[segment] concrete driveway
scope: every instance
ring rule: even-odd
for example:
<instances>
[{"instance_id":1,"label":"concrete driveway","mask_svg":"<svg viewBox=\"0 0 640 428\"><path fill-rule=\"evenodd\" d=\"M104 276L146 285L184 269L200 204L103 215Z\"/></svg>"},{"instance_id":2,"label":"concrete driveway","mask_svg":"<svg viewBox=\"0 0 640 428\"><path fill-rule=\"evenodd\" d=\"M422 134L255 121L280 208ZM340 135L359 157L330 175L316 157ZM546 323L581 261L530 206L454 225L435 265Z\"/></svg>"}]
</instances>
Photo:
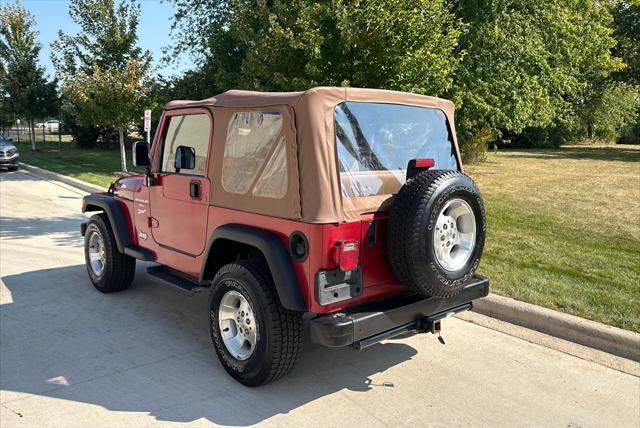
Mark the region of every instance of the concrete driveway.
<instances>
[{"instance_id":1,"label":"concrete driveway","mask_svg":"<svg viewBox=\"0 0 640 428\"><path fill-rule=\"evenodd\" d=\"M446 320L443 332L447 345L440 345L433 335L423 335L391 340L360 353L347 349L325 349L306 342L300 361L287 378L262 388L249 389L229 379L212 350L206 326L206 294L191 298L149 281L140 262L134 286L125 292L103 296L92 288L85 271L79 225L82 192L56 182L43 181L26 172L0 172L0 401L0 426L55 426L100 427L174 424L239 426L257 424L269 426L471 426L640 427L640 378L508 335L457 319Z\"/></svg>"}]
</instances>

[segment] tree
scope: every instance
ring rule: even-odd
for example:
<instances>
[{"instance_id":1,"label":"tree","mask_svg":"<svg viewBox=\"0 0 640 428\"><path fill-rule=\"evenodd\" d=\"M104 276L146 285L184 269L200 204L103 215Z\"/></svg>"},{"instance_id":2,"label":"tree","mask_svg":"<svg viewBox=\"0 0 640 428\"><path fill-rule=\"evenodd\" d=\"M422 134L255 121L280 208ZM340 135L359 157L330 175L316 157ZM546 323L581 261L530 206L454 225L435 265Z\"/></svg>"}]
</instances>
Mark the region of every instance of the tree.
<instances>
[{"instance_id":1,"label":"tree","mask_svg":"<svg viewBox=\"0 0 640 428\"><path fill-rule=\"evenodd\" d=\"M400 0L377 2L339 0L318 2L307 0L288 1L232 0L221 1L205 0L175 0L177 11L174 24L177 49L189 49L201 63L214 63L217 67L215 82L218 89L237 88L268 90L295 90L320 85L344 85L404 90L435 95L442 94L451 87L453 74L461 58L455 52L462 29L445 0L426 1Z\"/></svg>"},{"instance_id":2,"label":"tree","mask_svg":"<svg viewBox=\"0 0 640 428\"><path fill-rule=\"evenodd\" d=\"M294 90L319 85L345 85L395 89L452 98L458 106L458 128L463 151L468 155L484 154L488 142L534 130L552 130L586 122L575 118L602 100L614 101L601 92L612 90L611 76L624 69L624 64L613 50L616 44L612 11L618 4L635 3L639 0L459 0L455 1L391 0L372 2L340 0L314 2L305 0L173 0L177 10L173 25L175 49L192 53L201 71L204 64L213 64L216 70L212 85L222 90L233 87L263 90ZM621 6L619 22L624 22L627 52L638 48L635 30L638 21L632 9ZM623 85L615 88L619 95Z\"/></svg>"},{"instance_id":3,"label":"tree","mask_svg":"<svg viewBox=\"0 0 640 428\"><path fill-rule=\"evenodd\" d=\"M587 104L583 105L579 112L579 117L583 122L588 131L588 138L598 137L612 140L616 138L627 125L634 123L637 119L640 112L640 92L637 87L627 83L611 82L599 89L598 93Z\"/></svg>"},{"instance_id":4,"label":"tree","mask_svg":"<svg viewBox=\"0 0 640 428\"><path fill-rule=\"evenodd\" d=\"M52 43L52 60L62 83L62 90L65 100L65 107L74 117L78 123L87 126L112 126L118 129L122 171L127 172L126 159L125 138L129 125L139 117L144 107L151 85L151 54L147 51L142 51L137 45L137 29L140 10L139 4L134 1L127 2L123 1L116 5L114 0L72 0L70 7L70 14L73 21L80 25L82 32L74 36L69 36L60 31L58 40Z\"/></svg>"},{"instance_id":5,"label":"tree","mask_svg":"<svg viewBox=\"0 0 640 428\"><path fill-rule=\"evenodd\" d=\"M576 110L579 105L590 102L590 84L607 78L611 73L622 68L622 62L610 53L615 43L611 29L612 17L608 3L595 0L571 0L560 2L553 0L468 0L460 3L458 16L469 25L469 31L462 37L461 46L467 53L455 79L455 89L451 95L461 107L458 114L460 135L463 144L486 150L486 143L499 137L503 132L520 134L527 127L546 128L554 126Z\"/></svg>"},{"instance_id":6,"label":"tree","mask_svg":"<svg viewBox=\"0 0 640 428\"><path fill-rule=\"evenodd\" d=\"M621 84L625 84L629 87L631 92L635 91L637 97L638 96L640 85L640 0L619 0L614 10L614 20L615 36L618 42L614 50L615 53L622 58L626 65L624 69L617 73L615 77ZM640 118L636 118L635 123L630 123L623 127L621 138L622 141L631 142L636 144L640 142ZM635 98L635 105L640 104L640 98Z\"/></svg>"},{"instance_id":7,"label":"tree","mask_svg":"<svg viewBox=\"0 0 640 428\"><path fill-rule=\"evenodd\" d=\"M134 60L129 60L124 69L113 68L105 70L95 67L90 74L84 71L78 71L73 80L68 80L64 86L64 94L67 101L66 105L78 121L86 125L106 125L116 127L119 135L121 156L122 171L127 172L124 141L127 126L140 114L140 108L147 100L147 95L149 84L143 67Z\"/></svg>"},{"instance_id":8,"label":"tree","mask_svg":"<svg viewBox=\"0 0 640 428\"><path fill-rule=\"evenodd\" d=\"M0 132L2 135L6 135L7 130L11 127L14 122L15 118L11 106L11 100L4 87L0 84Z\"/></svg>"},{"instance_id":9,"label":"tree","mask_svg":"<svg viewBox=\"0 0 640 428\"><path fill-rule=\"evenodd\" d=\"M619 0L613 10L615 35L617 42L614 52L617 56L621 57L626 65L624 69L619 72L619 80L624 80L635 84L640 85L640 0Z\"/></svg>"},{"instance_id":10,"label":"tree","mask_svg":"<svg viewBox=\"0 0 640 428\"><path fill-rule=\"evenodd\" d=\"M58 100L56 88L56 81L48 82L45 76L44 68L38 65L38 57L41 47L37 40L37 32L32 29L35 24L33 16L17 3L13 5L0 6L0 58L4 58L0 65L0 92L2 96L3 111L8 115L7 109L12 115L23 116L27 119L30 130L30 138L32 146L32 150L36 150L34 124L34 118L55 114L58 106Z\"/></svg>"}]
</instances>

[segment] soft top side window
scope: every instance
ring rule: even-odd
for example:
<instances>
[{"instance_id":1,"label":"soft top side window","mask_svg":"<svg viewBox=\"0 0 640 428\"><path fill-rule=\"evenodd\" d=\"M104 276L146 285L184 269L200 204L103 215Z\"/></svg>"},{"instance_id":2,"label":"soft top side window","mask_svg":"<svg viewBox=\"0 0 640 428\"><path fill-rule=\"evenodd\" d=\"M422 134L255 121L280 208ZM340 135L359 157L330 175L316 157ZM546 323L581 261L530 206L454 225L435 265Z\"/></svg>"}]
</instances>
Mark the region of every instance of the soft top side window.
<instances>
[{"instance_id":1,"label":"soft top side window","mask_svg":"<svg viewBox=\"0 0 640 428\"><path fill-rule=\"evenodd\" d=\"M281 135L283 126L283 118L279 112L267 111L236 112L229 121L223 159L222 172L222 186L228 193L247 194L251 189L254 196L274 198L282 198L286 195L288 175L286 157L286 146L285 137Z\"/></svg>"}]
</instances>

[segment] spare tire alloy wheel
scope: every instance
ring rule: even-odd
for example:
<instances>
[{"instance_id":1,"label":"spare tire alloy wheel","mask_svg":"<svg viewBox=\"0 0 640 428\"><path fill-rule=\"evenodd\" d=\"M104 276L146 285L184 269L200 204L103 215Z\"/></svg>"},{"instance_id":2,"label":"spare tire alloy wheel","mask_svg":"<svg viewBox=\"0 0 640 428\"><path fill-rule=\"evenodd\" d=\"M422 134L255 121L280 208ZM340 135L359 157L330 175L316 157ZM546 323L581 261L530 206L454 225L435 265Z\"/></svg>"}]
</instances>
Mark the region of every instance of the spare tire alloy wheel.
<instances>
[{"instance_id":1,"label":"spare tire alloy wheel","mask_svg":"<svg viewBox=\"0 0 640 428\"><path fill-rule=\"evenodd\" d=\"M470 177L459 171L441 170L426 170L408 180L395 197L390 213L387 249L388 258L396 276L407 287L423 295L444 298L458 294L477 269L483 251L486 229L486 215L480 191Z\"/></svg>"},{"instance_id":2,"label":"spare tire alloy wheel","mask_svg":"<svg viewBox=\"0 0 640 428\"><path fill-rule=\"evenodd\" d=\"M446 270L451 272L456 271L464 267L473 253L476 237L477 230L475 218L471 206L464 199L456 198L448 201L440 212L437 219L435 230L433 234L433 246L435 250L436 261Z\"/></svg>"}]
</instances>

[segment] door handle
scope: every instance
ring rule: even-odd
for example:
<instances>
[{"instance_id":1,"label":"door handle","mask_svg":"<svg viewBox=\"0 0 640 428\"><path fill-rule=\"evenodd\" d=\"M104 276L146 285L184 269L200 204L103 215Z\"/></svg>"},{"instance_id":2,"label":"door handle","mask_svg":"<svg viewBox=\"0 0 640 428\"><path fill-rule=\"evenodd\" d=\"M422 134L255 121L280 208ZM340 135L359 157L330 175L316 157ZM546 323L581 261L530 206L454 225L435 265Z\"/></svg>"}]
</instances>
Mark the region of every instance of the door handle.
<instances>
[{"instance_id":1,"label":"door handle","mask_svg":"<svg viewBox=\"0 0 640 428\"><path fill-rule=\"evenodd\" d=\"M199 200L201 196L200 193L200 181L192 180L189 185L189 193L191 198L193 199L197 199Z\"/></svg>"}]
</instances>

